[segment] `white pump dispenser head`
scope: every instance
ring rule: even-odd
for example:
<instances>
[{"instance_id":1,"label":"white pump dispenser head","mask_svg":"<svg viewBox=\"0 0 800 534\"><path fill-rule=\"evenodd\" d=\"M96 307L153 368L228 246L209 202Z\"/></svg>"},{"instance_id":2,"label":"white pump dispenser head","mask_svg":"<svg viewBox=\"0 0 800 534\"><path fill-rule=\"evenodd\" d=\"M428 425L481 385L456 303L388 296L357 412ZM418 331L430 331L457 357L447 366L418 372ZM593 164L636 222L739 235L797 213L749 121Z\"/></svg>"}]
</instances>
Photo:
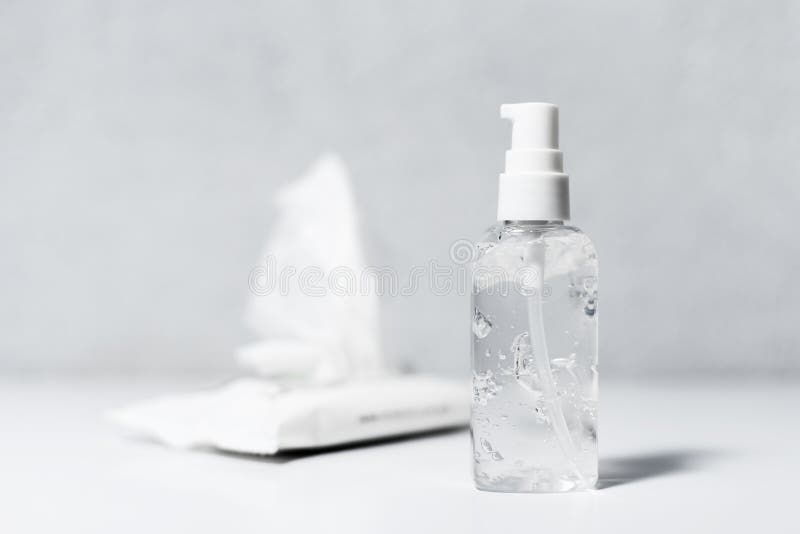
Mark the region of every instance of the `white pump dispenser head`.
<instances>
[{"instance_id":1,"label":"white pump dispenser head","mask_svg":"<svg viewBox=\"0 0 800 534\"><path fill-rule=\"evenodd\" d=\"M563 173L563 156L558 143L558 107L548 103L522 103L501 105L501 117L511 120L513 125L511 149L506 152L504 173L500 175L498 207L498 220L548 220L563 221L569 219L569 177Z\"/></svg>"}]
</instances>

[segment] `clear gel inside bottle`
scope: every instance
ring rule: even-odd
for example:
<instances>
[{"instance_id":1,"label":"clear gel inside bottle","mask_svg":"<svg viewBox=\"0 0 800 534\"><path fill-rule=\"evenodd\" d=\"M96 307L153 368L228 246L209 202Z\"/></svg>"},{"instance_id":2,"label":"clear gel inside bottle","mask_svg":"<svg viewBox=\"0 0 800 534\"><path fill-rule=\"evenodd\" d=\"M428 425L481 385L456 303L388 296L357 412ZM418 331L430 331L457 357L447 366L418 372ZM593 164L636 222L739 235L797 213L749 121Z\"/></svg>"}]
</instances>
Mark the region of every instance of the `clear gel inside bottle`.
<instances>
[{"instance_id":1,"label":"clear gel inside bottle","mask_svg":"<svg viewBox=\"0 0 800 534\"><path fill-rule=\"evenodd\" d=\"M559 492L593 487L597 480L597 408L598 386L597 361L597 257L591 241L579 229L554 221L507 221L491 228L484 240L478 243L478 256L474 265L472 301L472 346L473 398L471 428L475 481L478 489L511 492Z\"/></svg>"}]
</instances>

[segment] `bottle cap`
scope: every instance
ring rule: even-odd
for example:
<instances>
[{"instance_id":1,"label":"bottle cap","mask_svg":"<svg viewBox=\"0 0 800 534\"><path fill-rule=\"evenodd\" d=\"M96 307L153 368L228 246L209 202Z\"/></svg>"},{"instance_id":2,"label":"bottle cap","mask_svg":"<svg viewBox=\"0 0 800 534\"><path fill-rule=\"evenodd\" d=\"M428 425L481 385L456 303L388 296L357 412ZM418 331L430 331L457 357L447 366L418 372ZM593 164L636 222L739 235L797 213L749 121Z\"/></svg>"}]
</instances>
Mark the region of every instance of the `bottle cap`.
<instances>
[{"instance_id":1,"label":"bottle cap","mask_svg":"<svg viewBox=\"0 0 800 534\"><path fill-rule=\"evenodd\" d=\"M559 150L558 129L558 107L548 103L519 103L500 106L501 117L512 121L512 135L511 148L505 154L505 172L500 175L498 206L498 220L556 220L561 221L569 219L569 178L563 171L563 153Z\"/></svg>"}]
</instances>

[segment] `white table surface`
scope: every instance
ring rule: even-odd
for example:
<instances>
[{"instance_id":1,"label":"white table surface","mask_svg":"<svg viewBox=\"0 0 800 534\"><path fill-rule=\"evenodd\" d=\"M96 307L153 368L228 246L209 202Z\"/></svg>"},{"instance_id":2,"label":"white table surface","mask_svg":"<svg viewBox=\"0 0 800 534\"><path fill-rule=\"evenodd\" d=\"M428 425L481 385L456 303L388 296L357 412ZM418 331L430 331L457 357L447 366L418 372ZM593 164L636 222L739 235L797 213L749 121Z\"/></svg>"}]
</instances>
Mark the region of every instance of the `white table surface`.
<instances>
[{"instance_id":1,"label":"white table surface","mask_svg":"<svg viewBox=\"0 0 800 534\"><path fill-rule=\"evenodd\" d=\"M604 383L601 394L601 489L582 493L539 495L481 493L472 487L468 435L466 430L315 455L271 460L195 451L179 451L124 436L101 419L104 410L154 394L182 391L197 384L184 381L102 380L4 380L0 383L0 532L148 533L153 532L349 532L481 532L618 532L800 532L800 505L796 483L800 476L800 386L797 382L628 384Z\"/></svg>"}]
</instances>

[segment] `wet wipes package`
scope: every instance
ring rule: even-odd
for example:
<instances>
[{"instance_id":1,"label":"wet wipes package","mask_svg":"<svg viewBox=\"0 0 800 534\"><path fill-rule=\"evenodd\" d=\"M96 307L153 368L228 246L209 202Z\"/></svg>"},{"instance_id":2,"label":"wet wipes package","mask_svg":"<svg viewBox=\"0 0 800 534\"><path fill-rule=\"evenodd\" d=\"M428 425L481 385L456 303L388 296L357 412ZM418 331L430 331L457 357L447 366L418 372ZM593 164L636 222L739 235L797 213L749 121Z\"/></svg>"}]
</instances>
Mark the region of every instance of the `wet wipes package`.
<instances>
[{"instance_id":1,"label":"wet wipes package","mask_svg":"<svg viewBox=\"0 0 800 534\"><path fill-rule=\"evenodd\" d=\"M277 272L298 272L310 268L322 274L319 284L330 283L331 273L345 269L354 274L363 271L365 262L356 208L347 168L336 154L327 154L317 160L304 175L286 185L273 197L277 214L263 251L263 264L252 272L245 322L256 338L236 351L239 365L254 377L242 378L217 389L148 400L111 412L111 419L119 425L172 446L208 448L250 454L271 454L286 450L325 447L463 425L469 420L469 385L450 380L422 375L398 375L387 363L380 344L378 298L374 292L317 293L295 284L282 288L273 287Z\"/></svg>"},{"instance_id":2,"label":"wet wipes package","mask_svg":"<svg viewBox=\"0 0 800 534\"><path fill-rule=\"evenodd\" d=\"M326 447L464 425L469 419L468 386L458 382L425 376L399 375L356 380L344 383L286 389L272 382L261 379L241 379L215 390L167 396L140 403L111 413L110 418L119 425L174 447L193 448L207 448L249 454L274 454L280 451Z\"/></svg>"}]
</instances>

